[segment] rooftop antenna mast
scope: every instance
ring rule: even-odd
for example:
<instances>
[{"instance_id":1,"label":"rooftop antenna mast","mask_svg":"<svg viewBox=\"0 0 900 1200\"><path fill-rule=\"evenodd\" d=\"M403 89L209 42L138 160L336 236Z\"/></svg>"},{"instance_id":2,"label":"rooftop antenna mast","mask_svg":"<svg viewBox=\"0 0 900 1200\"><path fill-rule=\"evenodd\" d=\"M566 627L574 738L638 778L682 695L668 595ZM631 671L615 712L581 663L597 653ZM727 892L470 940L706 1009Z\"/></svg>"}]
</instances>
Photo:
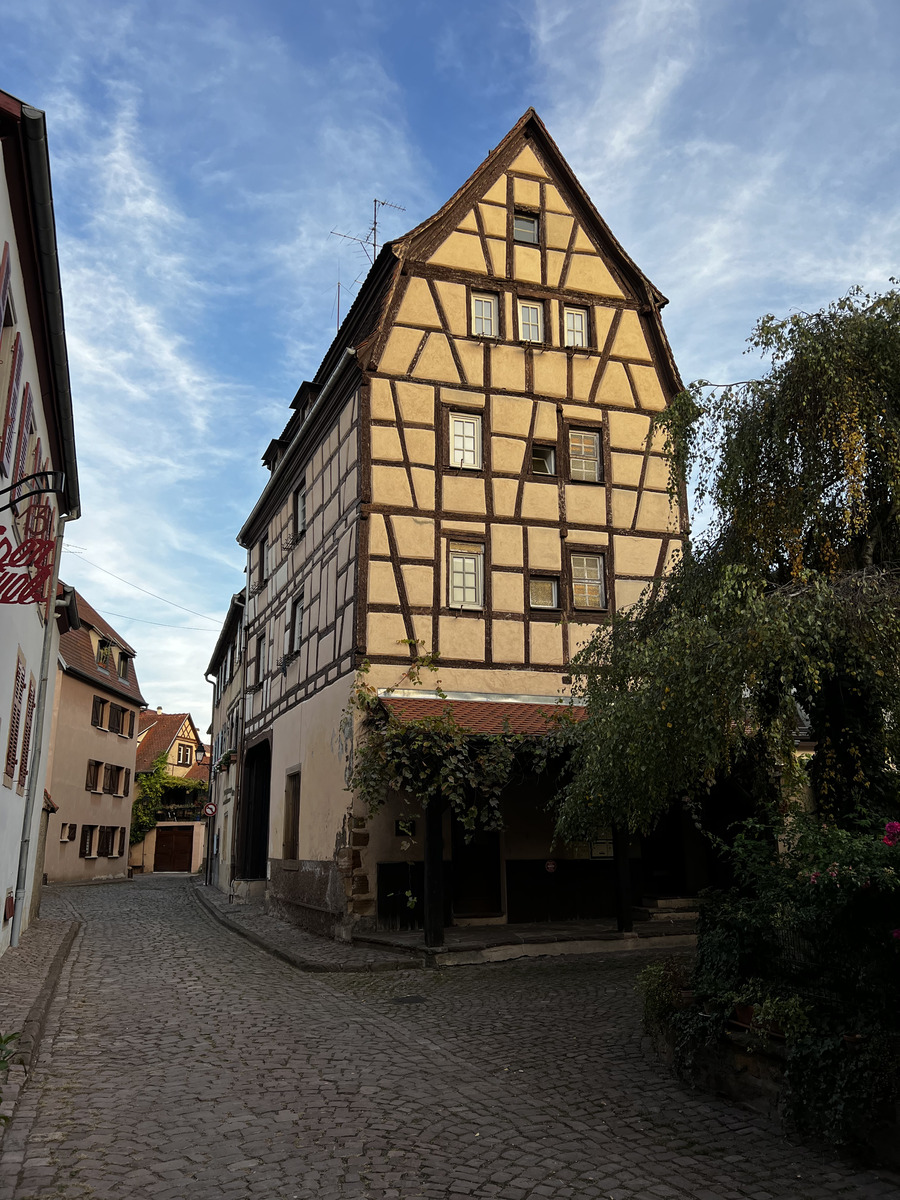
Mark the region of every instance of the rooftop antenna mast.
<instances>
[{"instance_id":1,"label":"rooftop antenna mast","mask_svg":"<svg viewBox=\"0 0 900 1200\"><path fill-rule=\"evenodd\" d=\"M333 229L331 235L354 242L363 247L369 261L374 264L378 250L378 217L380 208L387 207L402 212L406 211L404 207L385 200L373 198L373 221L364 238L346 234ZM338 280L338 308L337 319L338 329L340 326L340 302L341 284Z\"/></svg>"}]
</instances>

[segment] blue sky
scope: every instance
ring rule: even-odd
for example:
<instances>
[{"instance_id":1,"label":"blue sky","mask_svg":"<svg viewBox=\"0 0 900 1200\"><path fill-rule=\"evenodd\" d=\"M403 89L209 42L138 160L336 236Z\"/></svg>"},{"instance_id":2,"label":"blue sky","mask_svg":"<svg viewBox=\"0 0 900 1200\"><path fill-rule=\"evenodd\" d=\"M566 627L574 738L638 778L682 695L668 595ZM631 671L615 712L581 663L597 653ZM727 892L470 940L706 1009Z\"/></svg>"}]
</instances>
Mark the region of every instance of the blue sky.
<instances>
[{"instance_id":1,"label":"blue sky","mask_svg":"<svg viewBox=\"0 0 900 1200\"><path fill-rule=\"evenodd\" d=\"M348 288L365 270L364 252L329 231L365 235L375 196L406 208L382 211L384 236L399 235L439 207L531 104L536 108L625 249L671 301L663 316L683 378L740 379L762 368L742 356L746 337L760 314L814 308L857 284L882 289L897 271L900 240L900 71L900 7L891 0L497 0L493 4L404 0L145 2L36 0L3 14L0 87L47 112L85 516L69 529L63 572L137 649L141 685L150 704L190 711L205 730L211 699L203 674L230 594L242 587L244 558L234 536L266 481L259 455L285 422L296 386L313 375L334 331L336 280ZM106 571L184 607L154 599Z\"/></svg>"}]
</instances>

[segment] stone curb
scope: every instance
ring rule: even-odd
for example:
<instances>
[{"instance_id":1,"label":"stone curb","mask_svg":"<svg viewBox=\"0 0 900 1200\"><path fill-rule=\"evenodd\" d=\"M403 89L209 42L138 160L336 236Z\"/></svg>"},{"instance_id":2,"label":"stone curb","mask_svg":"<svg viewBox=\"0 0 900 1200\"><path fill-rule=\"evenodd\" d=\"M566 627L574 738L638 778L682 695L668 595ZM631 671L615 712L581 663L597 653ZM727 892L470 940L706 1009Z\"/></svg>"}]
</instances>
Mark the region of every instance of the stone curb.
<instances>
[{"instance_id":1,"label":"stone curb","mask_svg":"<svg viewBox=\"0 0 900 1200\"><path fill-rule=\"evenodd\" d=\"M272 956L300 970L319 973L364 973L406 970L420 970L425 965L411 956L409 961L357 964L338 963L327 964L278 947L262 936L228 919L205 895L201 887L190 885L189 890L204 910L225 928L247 940Z\"/></svg>"},{"instance_id":2,"label":"stone curb","mask_svg":"<svg viewBox=\"0 0 900 1200\"><path fill-rule=\"evenodd\" d=\"M0 1116L6 1119L0 1125L0 1143L14 1113L33 1063L37 1058L48 1012L64 966L74 941L83 923L77 920L72 920L55 953L40 989L25 1018L19 1039L16 1043L15 1055L18 1061L11 1065L2 1087L3 1101L0 1105Z\"/></svg>"}]
</instances>

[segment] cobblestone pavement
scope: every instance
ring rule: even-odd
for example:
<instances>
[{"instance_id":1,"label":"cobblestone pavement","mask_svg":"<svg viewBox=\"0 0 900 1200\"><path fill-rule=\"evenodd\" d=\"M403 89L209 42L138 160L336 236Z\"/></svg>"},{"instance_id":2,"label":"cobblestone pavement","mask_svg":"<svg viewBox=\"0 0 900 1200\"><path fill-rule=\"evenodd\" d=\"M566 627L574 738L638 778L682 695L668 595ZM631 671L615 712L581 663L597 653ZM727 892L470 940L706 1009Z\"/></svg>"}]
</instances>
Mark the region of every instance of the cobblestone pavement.
<instances>
[{"instance_id":1,"label":"cobblestone pavement","mask_svg":"<svg viewBox=\"0 0 900 1200\"><path fill-rule=\"evenodd\" d=\"M225 930L198 906L185 881L146 879L127 887L74 887L49 898L48 915L78 916L85 922L61 979L38 1061L2 1146L0 1200L102 1198L310 1200L467 1197L715 1200L899 1195L897 1183L790 1144L759 1117L680 1087L644 1052L632 982L646 954L543 960L435 971L327 975L299 972Z\"/></svg>"},{"instance_id":2,"label":"cobblestone pavement","mask_svg":"<svg viewBox=\"0 0 900 1200\"><path fill-rule=\"evenodd\" d=\"M315 935L265 912L261 901L239 904L229 904L227 896L215 888L203 886L195 880L193 884L197 901L210 910L225 924L235 928L249 940L262 942L269 951L305 971L326 971L421 970L424 964L420 958L408 953L392 951L390 947L350 944Z\"/></svg>"},{"instance_id":3,"label":"cobblestone pavement","mask_svg":"<svg viewBox=\"0 0 900 1200\"><path fill-rule=\"evenodd\" d=\"M71 927L70 919L56 920L41 917L25 930L18 947L7 949L0 961L0 1033L4 1034L21 1029L30 1009L43 985L50 965Z\"/></svg>"}]
</instances>

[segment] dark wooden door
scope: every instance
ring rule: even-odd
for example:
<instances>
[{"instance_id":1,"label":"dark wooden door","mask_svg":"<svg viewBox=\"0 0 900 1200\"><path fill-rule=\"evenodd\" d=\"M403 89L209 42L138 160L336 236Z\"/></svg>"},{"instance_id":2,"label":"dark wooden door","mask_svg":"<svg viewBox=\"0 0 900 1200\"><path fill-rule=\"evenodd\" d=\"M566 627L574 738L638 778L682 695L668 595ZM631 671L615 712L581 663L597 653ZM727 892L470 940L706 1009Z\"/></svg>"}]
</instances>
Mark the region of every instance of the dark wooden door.
<instances>
[{"instance_id":1,"label":"dark wooden door","mask_svg":"<svg viewBox=\"0 0 900 1200\"><path fill-rule=\"evenodd\" d=\"M458 916L481 917L502 915L500 835L497 831L475 830L466 841L466 832L460 822L453 817L452 824L452 894L453 913Z\"/></svg>"},{"instance_id":2,"label":"dark wooden door","mask_svg":"<svg viewBox=\"0 0 900 1200\"><path fill-rule=\"evenodd\" d=\"M190 872L192 863L193 834L194 830L193 826L159 826L156 831L156 845L154 859L154 872Z\"/></svg>"}]
</instances>

